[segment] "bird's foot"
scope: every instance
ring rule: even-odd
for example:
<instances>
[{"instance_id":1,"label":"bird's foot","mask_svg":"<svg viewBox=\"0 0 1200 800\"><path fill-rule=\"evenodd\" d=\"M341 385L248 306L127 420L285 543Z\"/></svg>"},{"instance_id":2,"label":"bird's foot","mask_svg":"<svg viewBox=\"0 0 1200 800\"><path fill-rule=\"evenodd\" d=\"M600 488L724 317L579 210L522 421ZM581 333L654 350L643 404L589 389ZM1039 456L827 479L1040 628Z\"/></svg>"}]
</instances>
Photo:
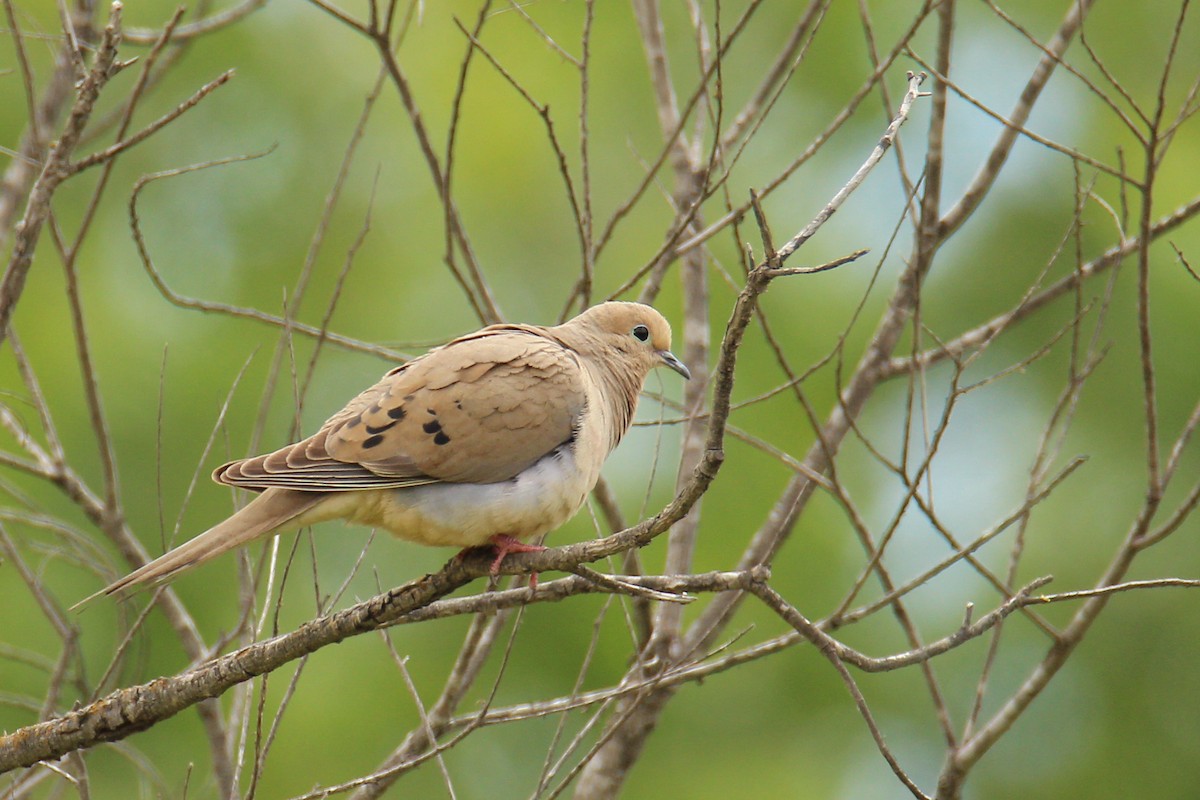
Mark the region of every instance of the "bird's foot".
<instances>
[{"instance_id":1,"label":"bird's foot","mask_svg":"<svg viewBox=\"0 0 1200 800\"><path fill-rule=\"evenodd\" d=\"M540 552L546 550L546 546L526 543L506 534L495 534L490 540L495 552L495 557L490 566L490 571L493 576L497 575L504 558L510 553L533 552ZM530 587L536 587L538 576L536 572L530 575Z\"/></svg>"}]
</instances>

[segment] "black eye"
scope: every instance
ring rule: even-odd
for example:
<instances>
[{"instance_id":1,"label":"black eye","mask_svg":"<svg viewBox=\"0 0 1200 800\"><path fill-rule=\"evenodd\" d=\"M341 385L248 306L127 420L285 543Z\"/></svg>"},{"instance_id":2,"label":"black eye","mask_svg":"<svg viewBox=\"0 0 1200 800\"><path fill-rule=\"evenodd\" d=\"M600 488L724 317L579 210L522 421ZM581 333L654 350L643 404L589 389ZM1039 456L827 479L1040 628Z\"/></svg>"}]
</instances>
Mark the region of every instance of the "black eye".
<instances>
[{"instance_id":1,"label":"black eye","mask_svg":"<svg viewBox=\"0 0 1200 800\"><path fill-rule=\"evenodd\" d=\"M643 342L647 341L649 337L649 330L647 326L640 324L631 329L634 337Z\"/></svg>"}]
</instances>

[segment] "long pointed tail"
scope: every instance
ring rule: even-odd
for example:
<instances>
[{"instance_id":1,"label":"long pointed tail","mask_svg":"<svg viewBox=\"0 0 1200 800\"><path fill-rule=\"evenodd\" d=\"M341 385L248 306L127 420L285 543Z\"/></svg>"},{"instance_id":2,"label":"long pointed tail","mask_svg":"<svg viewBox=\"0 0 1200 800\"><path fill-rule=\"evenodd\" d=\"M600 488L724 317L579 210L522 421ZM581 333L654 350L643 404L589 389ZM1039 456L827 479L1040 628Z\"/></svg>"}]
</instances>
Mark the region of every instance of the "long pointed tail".
<instances>
[{"instance_id":1,"label":"long pointed tail","mask_svg":"<svg viewBox=\"0 0 1200 800\"><path fill-rule=\"evenodd\" d=\"M147 587L167 582L181 573L206 562L234 548L275 531L321 502L325 494L317 492L303 492L271 487L229 518L136 570L71 607L72 612L102 596L122 595L138 588Z\"/></svg>"}]
</instances>

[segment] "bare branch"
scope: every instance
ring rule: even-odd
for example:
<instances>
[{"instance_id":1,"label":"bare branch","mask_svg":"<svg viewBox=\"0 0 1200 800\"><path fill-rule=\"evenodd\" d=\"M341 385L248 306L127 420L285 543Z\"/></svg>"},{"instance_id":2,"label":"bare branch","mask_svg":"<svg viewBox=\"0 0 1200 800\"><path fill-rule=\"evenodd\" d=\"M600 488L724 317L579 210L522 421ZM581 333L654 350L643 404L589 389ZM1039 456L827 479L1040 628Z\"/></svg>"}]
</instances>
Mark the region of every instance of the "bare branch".
<instances>
[{"instance_id":1,"label":"bare branch","mask_svg":"<svg viewBox=\"0 0 1200 800\"><path fill-rule=\"evenodd\" d=\"M121 39L121 15L123 7L120 2L113 2L108 23L92 64L78 89L76 99L64 128L51 147L39 177L31 190L24 217L17 228L12 254L0 284L0 342L7 334L13 311L21 295L43 225L49 217L51 199L61 183L70 176L69 159L80 138L102 89L119 67L116 60L117 49Z\"/></svg>"},{"instance_id":2,"label":"bare branch","mask_svg":"<svg viewBox=\"0 0 1200 800\"><path fill-rule=\"evenodd\" d=\"M533 601L555 601L581 593L608 590L606 586L578 577L543 583L531 595L527 590L493 593L439 607L429 607L433 601L489 571L485 558L453 560L441 571L389 591L350 608L306 623L296 631L261 642L212 660L179 675L119 691L61 717L0 736L0 773L104 742L119 740L161 721L202 700L218 696L231 687L348 637L439 615L470 613L480 610L479 603L492 610ZM750 573L652 578L632 577L621 582L676 594L686 591L745 589L752 578Z\"/></svg>"}]
</instances>

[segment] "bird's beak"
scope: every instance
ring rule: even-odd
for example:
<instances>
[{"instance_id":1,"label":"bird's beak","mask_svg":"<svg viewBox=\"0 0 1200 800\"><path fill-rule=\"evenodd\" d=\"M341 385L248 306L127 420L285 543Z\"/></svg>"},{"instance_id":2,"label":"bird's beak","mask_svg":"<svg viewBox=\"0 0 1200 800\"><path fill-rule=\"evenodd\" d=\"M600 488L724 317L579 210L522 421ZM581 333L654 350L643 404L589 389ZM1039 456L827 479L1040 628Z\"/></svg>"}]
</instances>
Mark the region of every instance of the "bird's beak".
<instances>
[{"instance_id":1,"label":"bird's beak","mask_svg":"<svg viewBox=\"0 0 1200 800\"><path fill-rule=\"evenodd\" d=\"M686 366L670 351L662 350L664 351L658 351L658 355L664 365L681 375L686 379L690 380L691 376L690 372Z\"/></svg>"}]
</instances>

